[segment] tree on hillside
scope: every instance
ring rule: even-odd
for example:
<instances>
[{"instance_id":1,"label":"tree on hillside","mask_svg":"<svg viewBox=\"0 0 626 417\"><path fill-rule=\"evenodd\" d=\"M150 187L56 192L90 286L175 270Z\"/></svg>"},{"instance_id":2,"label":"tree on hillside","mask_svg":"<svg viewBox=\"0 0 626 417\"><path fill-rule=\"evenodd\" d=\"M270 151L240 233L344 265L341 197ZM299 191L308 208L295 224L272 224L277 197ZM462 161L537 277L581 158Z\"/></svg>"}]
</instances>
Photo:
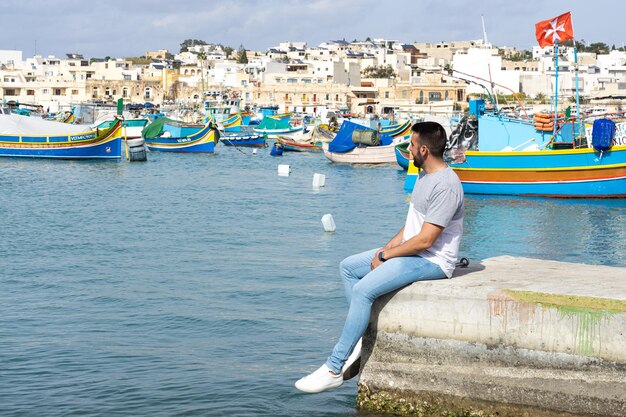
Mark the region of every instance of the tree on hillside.
<instances>
[{"instance_id":1,"label":"tree on hillside","mask_svg":"<svg viewBox=\"0 0 626 417\"><path fill-rule=\"evenodd\" d=\"M226 59L229 59L231 56L234 50L232 47L227 46L222 49L224 50L226 57Z\"/></svg>"},{"instance_id":2,"label":"tree on hillside","mask_svg":"<svg viewBox=\"0 0 626 417\"><path fill-rule=\"evenodd\" d=\"M591 43L587 46L585 41L582 39L576 42L576 47L579 52L586 52L598 54L605 54L609 53L610 49L609 45L605 43L601 42L597 42ZM575 45L571 39L562 43L562 46L567 46L571 47Z\"/></svg>"},{"instance_id":3,"label":"tree on hillside","mask_svg":"<svg viewBox=\"0 0 626 417\"><path fill-rule=\"evenodd\" d=\"M362 73L364 78L390 78L396 74L390 64L386 66L380 65L382 66L369 66L364 69Z\"/></svg>"},{"instance_id":4,"label":"tree on hillside","mask_svg":"<svg viewBox=\"0 0 626 417\"><path fill-rule=\"evenodd\" d=\"M246 64L249 62L248 59L246 50L243 45L240 45L240 47L238 51L236 59L237 63L242 64Z\"/></svg>"},{"instance_id":5,"label":"tree on hillside","mask_svg":"<svg viewBox=\"0 0 626 417\"><path fill-rule=\"evenodd\" d=\"M196 39L185 39L180 45L180 53L188 51L190 46L191 47L197 45L207 45L209 44L205 41Z\"/></svg>"}]
</instances>

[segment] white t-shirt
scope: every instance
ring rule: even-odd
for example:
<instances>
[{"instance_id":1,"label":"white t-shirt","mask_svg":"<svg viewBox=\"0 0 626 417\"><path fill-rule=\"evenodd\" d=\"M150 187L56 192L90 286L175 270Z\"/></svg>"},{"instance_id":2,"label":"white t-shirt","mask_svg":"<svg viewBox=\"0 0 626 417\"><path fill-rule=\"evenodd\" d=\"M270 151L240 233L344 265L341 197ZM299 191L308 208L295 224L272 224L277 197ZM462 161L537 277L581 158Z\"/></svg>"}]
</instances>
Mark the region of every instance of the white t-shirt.
<instances>
[{"instance_id":1,"label":"white t-shirt","mask_svg":"<svg viewBox=\"0 0 626 417\"><path fill-rule=\"evenodd\" d=\"M415 185L411 198L403 235L403 241L408 240L421 232L423 223L426 222L444 227L443 231L431 247L419 253L420 256L439 266L449 279L452 275L458 256L460 242L463 230L464 206L464 195L461 183L457 175L449 166L448 167L431 174L426 174L422 171Z\"/></svg>"}]
</instances>

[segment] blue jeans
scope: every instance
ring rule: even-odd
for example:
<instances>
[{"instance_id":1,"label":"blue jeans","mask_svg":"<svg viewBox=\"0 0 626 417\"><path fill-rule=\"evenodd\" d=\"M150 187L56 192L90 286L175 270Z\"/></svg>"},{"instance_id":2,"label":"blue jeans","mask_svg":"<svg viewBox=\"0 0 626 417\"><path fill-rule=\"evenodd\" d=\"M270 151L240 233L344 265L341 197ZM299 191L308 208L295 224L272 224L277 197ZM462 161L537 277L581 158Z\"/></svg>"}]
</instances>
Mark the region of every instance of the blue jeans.
<instances>
[{"instance_id":1,"label":"blue jeans","mask_svg":"<svg viewBox=\"0 0 626 417\"><path fill-rule=\"evenodd\" d=\"M447 278L439 266L418 256L391 258L372 271L369 265L378 249L374 249L348 257L341 262L340 268L349 307L348 313L341 336L326 364L332 371L339 373L348 357L367 328L369 323L372 304L376 298L417 281Z\"/></svg>"}]
</instances>

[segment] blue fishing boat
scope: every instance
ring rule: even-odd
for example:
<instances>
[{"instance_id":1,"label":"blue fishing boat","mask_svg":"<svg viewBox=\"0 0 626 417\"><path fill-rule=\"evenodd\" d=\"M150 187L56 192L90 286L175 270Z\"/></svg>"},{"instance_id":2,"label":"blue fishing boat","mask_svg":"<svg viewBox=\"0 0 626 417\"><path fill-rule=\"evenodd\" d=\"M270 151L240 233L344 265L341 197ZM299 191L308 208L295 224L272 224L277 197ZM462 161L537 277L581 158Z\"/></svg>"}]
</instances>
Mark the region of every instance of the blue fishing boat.
<instances>
[{"instance_id":1,"label":"blue fishing boat","mask_svg":"<svg viewBox=\"0 0 626 417\"><path fill-rule=\"evenodd\" d=\"M470 101L470 116L460 123L450 139L447 154L449 164L459 176L465 192L469 194L493 194L573 198L626 198L626 146L615 136L616 126L612 120L598 120L594 122L591 138L586 138L583 124L573 118L568 120L557 120L556 133L542 129L535 120L504 116L496 111L486 111L483 100Z\"/></svg>"},{"instance_id":2,"label":"blue fishing boat","mask_svg":"<svg viewBox=\"0 0 626 417\"><path fill-rule=\"evenodd\" d=\"M225 133L221 135L220 139L222 143L226 146L258 147L262 147L266 146L266 141L267 135L263 134L249 133L241 132L243 133Z\"/></svg>"},{"instance_id":3,"label":"blue fishing boat","mask_svg":"<svg viewBox=\"0 0 626 417\"><path fill-rule=\"evenodd\" d=\"M67 133L35 133L21 132L7 133L5 129L0 135L0 156L13 157L47 158L66 159L97 159L120 160L122 153L122 142L121 135L122 121L117 119L113 125L103 130L97 129L86 131L75 131ZM39 132L44 131L50 132L61 129L63 125L59 123L40 120L34 122L38 124ZM22 117L26 116L2 115L1 118ZM48 129L46 124L50 124L53 128ZM3 119L0 124L5 124ZM26 123L19 123L23 126Z\"/></svg>"},{"instance_id":4,"label":"blue fishing boat","mask_svg":"<svg viewBox=\"0 0 626 417\"><path fill-rule=\"evenodd\" d=\"M146 129L150 129L150 124L144 131L144 136L148 149L152 151L167 152L192 153L214 153L216 145L220 137L219 131L215 127L213 123L209 121L204 127L197 131L186 136L176 137L170 137L169 135L153 136L146 133Z\"/></svg>"},{"instance_id":5,"label":"blue fishing boat","mask_svg":"<svg viewBox=\"0 0 626 417\"><path fill-rule=\"evenodd\" d=\"M241 131L241 127L243 123L243 120L240 112L236 114L232 115L223 121L222 124L223 130L226 132L237 132Z\"/></svg>"},{"instance_id":6,"label":"blue fishing boat","mask_svg":"<svg viewBox=\"0 0 626 417\"><path fill-rule=\"evenodd\" d=\"M406 139L395 139L391 136L387 134L381 134L376 130L346 120L342 124L335 138L329 143L322 144L324 155L333 162L340 163L365 164L372 164L393 163L396 161L395 154L395 145Z\"/></svg>"},{"instance_id":7,"label":"blue fishing boat","mask_svg":"<svg viewBox=\"0 0 626 417\"><path fill-rule=\"evenodd\" d=\"M406 141L408 142L401 143L395 146L395 154L397 163L405 170L408 170L411 159L409 149L410 145L410 141Z\"/></svg>"}]
</instances>

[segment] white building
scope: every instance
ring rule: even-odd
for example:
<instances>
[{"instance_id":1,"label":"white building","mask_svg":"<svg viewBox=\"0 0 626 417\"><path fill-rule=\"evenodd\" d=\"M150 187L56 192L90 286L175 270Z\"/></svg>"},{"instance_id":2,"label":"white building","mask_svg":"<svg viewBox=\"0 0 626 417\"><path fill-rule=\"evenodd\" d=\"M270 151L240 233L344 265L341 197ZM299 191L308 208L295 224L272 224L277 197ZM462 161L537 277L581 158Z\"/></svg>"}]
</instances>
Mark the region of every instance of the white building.
<instances>
[{"instance_id":1,"label":"white building","mask_svg":"<svg viewBox=\"0 0 626 417\"><path fill-rule=\"evenodd\" d=\"M498 49L469 48L466 52L456 52L453 57L452 61L453 75L474 80L477 83L489 88L489 80L508 88L508 89L497 86L493 87L496 93L508 94L520 91L520 75L519 71L502 71L502 59L498 54ZM483 93L486 91L478 85L473 83L467 86L467 94L478 94Z\"/></svg>"}]
</instances>

